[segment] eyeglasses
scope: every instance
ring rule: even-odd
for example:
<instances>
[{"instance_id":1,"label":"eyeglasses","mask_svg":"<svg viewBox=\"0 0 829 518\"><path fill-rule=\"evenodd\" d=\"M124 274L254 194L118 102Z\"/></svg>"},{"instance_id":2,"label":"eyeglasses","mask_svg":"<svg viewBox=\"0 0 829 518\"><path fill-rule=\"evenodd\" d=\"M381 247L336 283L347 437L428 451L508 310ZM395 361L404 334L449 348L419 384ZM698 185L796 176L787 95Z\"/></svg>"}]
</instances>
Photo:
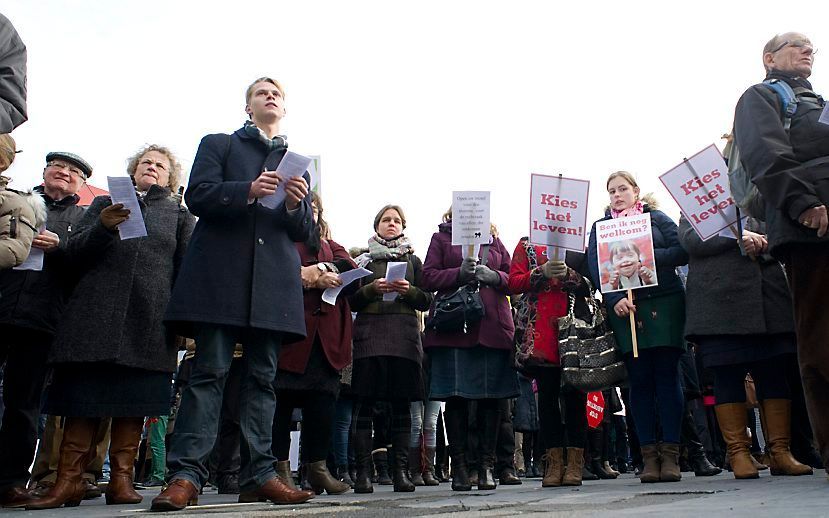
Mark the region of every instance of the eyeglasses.
<instances>
[{"instance_id":1,"label":"eyeglasses","mask_svg":"<svg viewBox=\"0 0 829 518\"><path fill-rule=\"evenodd\" d=\"M773 49L770 53L774 54L783 49L784 47L789 46L798 49L805 49L809 51L813 55L817 54L817 49L813 46L811 42L804 40L786 40Z\"/></svg>"},{"instance_id":2,"label":"eyeglasses","mask_svg":"<svg viewBox=\"0 0 829 518\"><path fill-rule=\"evenodd\" d=\"M62 162L53 161L47 163L47 167L50 167L59 170L64 170L72 175L77 177L84 181L87 179L87 175L75 166L67 164Z\"/></svg>"},{"instance_id":3,"label":"eyeglasses","mask_svg":"<svg viewBox=\"0 0 829 518\"><path fill-rule=\"evenodd\" d=\"M163 163L159 162L155 162L149 159L145 159L138 162L142 165L147 166L154 166L158 169L162 171L167 171L167 168Z\"/></svg>"}]
</instances>

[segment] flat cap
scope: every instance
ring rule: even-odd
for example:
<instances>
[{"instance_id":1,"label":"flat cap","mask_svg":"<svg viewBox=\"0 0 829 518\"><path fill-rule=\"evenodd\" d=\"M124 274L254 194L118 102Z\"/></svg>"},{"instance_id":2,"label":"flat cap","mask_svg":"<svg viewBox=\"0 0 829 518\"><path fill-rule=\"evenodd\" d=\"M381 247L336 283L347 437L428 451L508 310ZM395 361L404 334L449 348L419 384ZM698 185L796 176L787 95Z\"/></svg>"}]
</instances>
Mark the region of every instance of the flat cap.
<instances>
[{"instance_id":1,"label":"flat cap","mask_svg":"<svg viewBox=\"0 0 829 518\"><path fill-rule=\"evenodd\" d=\"M81 171L85 174L88 179L92 174L92 166L82 158L74 153L64 152L51 152L46 155L46 163L56 159L63 160L71 163L81 169Z\"/></svg>"}]
</instances>

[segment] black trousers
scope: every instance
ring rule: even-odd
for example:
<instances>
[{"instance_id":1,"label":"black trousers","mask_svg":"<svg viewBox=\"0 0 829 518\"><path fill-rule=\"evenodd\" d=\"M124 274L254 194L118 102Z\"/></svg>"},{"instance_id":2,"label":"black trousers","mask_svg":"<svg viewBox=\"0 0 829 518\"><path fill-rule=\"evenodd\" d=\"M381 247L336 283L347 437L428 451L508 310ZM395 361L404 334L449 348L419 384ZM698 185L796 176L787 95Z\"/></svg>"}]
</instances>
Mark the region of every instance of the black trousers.
<instances>
[{"instance_id":1,"label":"black trousers","mask_svg":"<svg viewBox=\"0 0 829 518\"><path fill-rule=\"evenodd\" d=\"M714 393L718 404L735 403L744 403L746 399L745 383L746 375L750 373L754 382L758 400L775 399L790 399L791 395L786 377L780 372L781 368L778 359L772 358L766 360L755 362L713 367L714 377Z\"/></svg>"},{"instance_id":2,"label":"black trousers","mask_svg":"<svg viewBox=\"0 0 829 518\"><path fill-rule=\"evenodd\" d=\"M326 460L329 452L334 420L334 410L336 399L332 394L310 391L278 390L276 394L277 403L275 416L273 422L273 455L282 462L289 459L291 439L290 435L292 415L295 408L302 408L302 432L301 457L303 462L311 463Z\"/></svg>"},{"instance_id":3,"label":"black trousers","mask_svg":"<svg viewBox=\"0 0 829 518\"><path fill-rule=\"evenodd\" d=\"M0 364L5 363L3 390L3 399L5 407L0 428L0 492L16 486L25 486L30 476L29 468L33 462L37 440L42 391L48 370L46 362L52 341L51 335L31 330L10 326L1 326L0 333L2 340L0 347Z\"/></svg>"},{"instance_id":4,"label":"black trousers","mask_svg":"<svg viewBox=\"0 0 829 518\"><path fill-rule=\"evenodd\" d=\"M542 450L567 446L575 448L585 448L587 430L586 411L586 394L570 389L561 390L561 369L550 367L539 371L536 376L540 429L539 438ZM562 403L564 408L562 413Z\"/></svg>"}]
</instances>

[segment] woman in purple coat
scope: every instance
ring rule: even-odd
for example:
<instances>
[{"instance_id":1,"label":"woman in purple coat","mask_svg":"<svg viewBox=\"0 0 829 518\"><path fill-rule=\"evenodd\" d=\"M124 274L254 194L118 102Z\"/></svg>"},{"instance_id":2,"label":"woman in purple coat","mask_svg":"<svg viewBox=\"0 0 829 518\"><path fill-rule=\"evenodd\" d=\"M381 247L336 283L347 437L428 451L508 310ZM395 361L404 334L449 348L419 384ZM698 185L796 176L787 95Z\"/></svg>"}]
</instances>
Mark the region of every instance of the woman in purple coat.
<instances>
[{"instance_id":1,"label":"woman in purple coat","mask_svg":"<svg viewBox=\"0 0 829 518\"><path fill-rule=\"evenodd\" d=\"M478 427L480 431L479 455L480 463L478 489L495 489L494 466L499 419L498 404L500 399L517 397L519 392L516 372L511 369L514 327L507 295L510 293L508 283L510 254L498 238L496 228L492 226L490 244L481 246L480 257L462 258L462 246L452 246L451 208L444 216L438 232L434 233L423 265L423 289L438 291L438 295L450 294L462 286L472 283L478 284L485 315L479 322L469 325L465 331L452 332L438 331L428 325L423 346L428 349L431 360L431 399L447 401L445 418L453 469L452 490L466 491L471 489L466 459L468 430L469 402L476 401ZM430 316L435 312L432 306Z\"/></svg>"}]
</instances>

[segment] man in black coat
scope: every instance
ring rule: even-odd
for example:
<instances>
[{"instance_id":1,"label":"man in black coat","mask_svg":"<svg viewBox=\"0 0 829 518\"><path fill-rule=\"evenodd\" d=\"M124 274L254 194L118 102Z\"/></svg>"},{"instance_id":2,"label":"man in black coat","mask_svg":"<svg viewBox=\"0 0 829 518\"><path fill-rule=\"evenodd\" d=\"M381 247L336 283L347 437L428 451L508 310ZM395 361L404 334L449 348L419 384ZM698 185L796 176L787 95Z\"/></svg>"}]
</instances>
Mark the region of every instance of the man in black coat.
<instances>
[{"instance_id":1,"label":"man in black coat","mask_svg":"<svg viewBox=\"0 0 829 518\"><path fill-rule=\"evenodd\" d=\"M30 498L25 489L35 451L41 396L47 371L47 358L57 325L74 284L74 269L66 256L65 247L72 228L80 219L85 211L77 205L79 201L77 192L92 172L91 165L73 153L54 152L47 154L42 186L35 187L45 201L48 212L46 227L33 240L32 247L35 255L43 251L42 269L12 270L0 271L0 360L0 364L6 362L3 398L6 406L0 431L0 505L7 507L24 507Z\"/></svg>"},{"instance_id":2,"label":"man in black coat","mask_svg":"<svg viewBox=\"0 0 829 518\"><path fill-rule=\"evenodd\" d=\"M786 264L794 308L800 367L804 390L818 448L825 466L829 468L829 313L824 299L829 285L829 243L827 209L829 202L829 125L818 121L826 105L808 81L814 60L814 47L807 37L798 33L787 33L773 37L764 47L763 60L767 79L786 82L798 97L796 110L786 129L781 98L766 84L752 86L742 95L735 112L735 140L742 158L742 164L765 199L770 253ZM784 408L779 412L785 414L788 410Z\"/></svg>"},{"instance_id":3,"label":"man in black coat","mask_svg":"<svg viewBox=\"0 0 829 518\"><path fill-rule=\"evenodd\" d=\"M26 48L11 22L0 13L0 134L9 133L15 128L27 120L26 84L27 56Z\"/></svg>"},{"instance_id":4,"label":"man in black coat","mask_svg":"<svg viewBox=\"0 0 829 518\"><path fill-rule=\"evenodd\" d=\"M172 332L196 338L196 353L190 382L184 390L168 456L169 486L153 501L152 510L177 510L194 503L209 474L205 464L216 437L224 384L237 342L244 346L240 412L242 466L240 474L241 501L271 500L276 503L302 503L314 494L291 489L276 477L271 449L271 424L276 406L273 388L280 345L305 337L304 311L299 258L294 242L305 242L313 226L307 181L302 178L282 179L274 171L287 150L286 137L279 135L280 123L285 114L284 91L276 80L260 77L246 91L246 112L252 120L231 135L215 134L203 138L194 161L185 200L192 213L199 217L174 288L165 319ZM286 199L272 210L259 203L258 199L275 193L280 184L284 184Z\"/></svg>"}]
</instances>

